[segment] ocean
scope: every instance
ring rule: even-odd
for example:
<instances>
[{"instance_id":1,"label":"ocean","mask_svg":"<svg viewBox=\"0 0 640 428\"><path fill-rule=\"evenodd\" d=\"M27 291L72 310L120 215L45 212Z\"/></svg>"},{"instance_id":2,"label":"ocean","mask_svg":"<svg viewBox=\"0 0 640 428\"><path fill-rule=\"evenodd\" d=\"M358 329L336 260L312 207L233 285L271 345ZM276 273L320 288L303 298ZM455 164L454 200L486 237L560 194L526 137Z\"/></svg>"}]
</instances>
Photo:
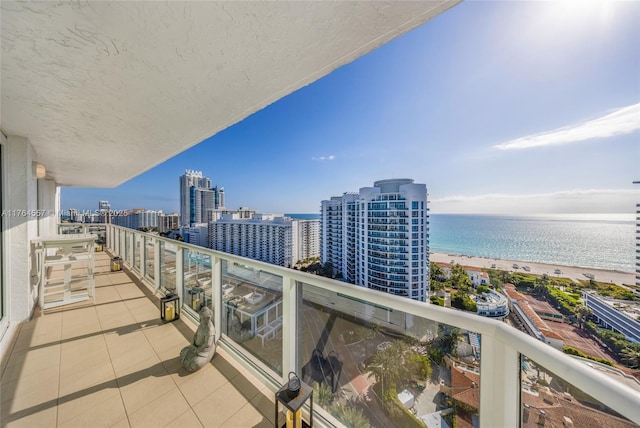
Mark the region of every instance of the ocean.
<instances>
[{"instance_id":1,"label":"ocean","mask_svg":"<svg viewBox=\"0 0 640 428\"><path fill-rule=\"evenodd\" d=\"M635 223L633 214L581 215L509 216L446 214L430 214L430 250L435 252L545 263L631 272L635 271ZM320 219L320 214L286 214L289 216L306 219Z\"/></svg>"},{"instance_id":2,"label":"ocean","mask_svg":"<svg viewBox=\"0 0 640 428\"><path fill-rule=\"evenodd\" d=\"M468 215L430 214L430 250L436 252L525 261L633 272L635 268L635 223L633 215L590 215L520 216Z\"/></svg>"}]
</instances>

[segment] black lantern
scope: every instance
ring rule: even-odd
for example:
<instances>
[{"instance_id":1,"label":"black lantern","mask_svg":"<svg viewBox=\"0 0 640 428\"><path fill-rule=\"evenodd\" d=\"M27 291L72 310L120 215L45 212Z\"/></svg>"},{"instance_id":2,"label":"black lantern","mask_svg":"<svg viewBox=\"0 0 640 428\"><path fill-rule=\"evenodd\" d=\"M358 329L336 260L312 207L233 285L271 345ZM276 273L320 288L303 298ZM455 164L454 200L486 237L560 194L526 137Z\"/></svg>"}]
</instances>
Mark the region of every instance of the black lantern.
<instances>
[{"instance_id":1,"label":"black lantern","mask_svg":"<svg viewBox=\"0 0 640 428\"><path fill-rule=\"evenodd\" d=\"M275 426L278 427L278 408L280 403L287 409L286 418L286 423L281 427L292 428L313 427L313 389L308 385L301 381L294 372L290 372L288 382L283 385L276 393L275 408ZM310 416L308 425L302 418L302 407L309 398L310 400Z\"/></svg>"},{"instance_id":2,"label":"black lantern","mask_svg":"<svg viewBox=\"0 0 640 428\"><path fill-rule=\"evenodd\" d=\"M201 306L206 306L205 296L204 294L204 290L198 286L187 290L188 299L188 303L189 307L195 311L199 310Z\"/></svg>"},{"instance_id":3,"label":"black lantern","mask_svg":"<svg viewBox=\"0 0 640 428\"><path fill-rule=\"evenodd\" d=\"M111 262L110 267L112 272L114 272L122 270L122 259L119 257L113 257L111 260Z\"/></svg>"},{"instance_id":4,"label":"black lantern","mask_svg":"<svg viewBox=\"0 0 640 428\"><path fill-rule=\"evenodd\" d=\"M170 322L179 319L180 315L180 300L177 294L176 294L170 292L160 299L160 317L163 322Z\"/></svg>"}]
</instances>

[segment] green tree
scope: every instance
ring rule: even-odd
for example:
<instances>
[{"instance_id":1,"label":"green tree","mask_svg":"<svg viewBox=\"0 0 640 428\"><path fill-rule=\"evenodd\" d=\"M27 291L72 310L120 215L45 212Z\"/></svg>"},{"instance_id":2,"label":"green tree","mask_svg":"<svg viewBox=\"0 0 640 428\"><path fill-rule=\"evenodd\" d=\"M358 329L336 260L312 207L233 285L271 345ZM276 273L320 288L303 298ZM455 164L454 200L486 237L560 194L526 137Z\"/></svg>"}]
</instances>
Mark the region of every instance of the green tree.
<instances>
[{"instance_id":1,"label":"green tree","mask_svg":"<svg viewBox=\"0 0 640 428\"><path fill-rule=\"evenodd\" d=\"M325 408L329 408L329 407L333 401L334 397L330 387L325 383L316 383L314 386L314 398L321 407Z\"/></svg>"},{"instance_id":2,"label":"green tree","mask_svg":"<svg viewBox=\"0 0 640 428\"><path fill-rule=\"evenodd\" d=\"M430 265L430 277L431 281L439 281L439 282L443 281L446 277L446 275L444 271L438 264L431 262Z\"/></svg>"},{"instance_id":3,"label":"green tree","mask_svg":"<svg viewBox=\"0 0 640 428\"><path fill-rule=\"evenodd\" d=\"M623 361L629 366L633 368L637 368L640 367L640 350L628 348L624 348L620 353Z\"/></svg>"},{"instance_id":4,"label":"green tree","mask_svg":"<svg viewBox=\"0 0 640 428\"><path fill-rule=\"evenodd\" d=\"M451 273L451 283L453 287L458 289L458 291L463 297L467 297L470 293L472 286L471 280L467 273L464 269L460 264L457 263L452 266Z\"/></svg>"},{"instance_id":5,"label":"green tree","mask_svg":"<svg viewBox=\"0 0 640 428\"><path fill-rule=\"evenodd\" d=\"M578 305L574 310L574 311L580 322L580 326L582 327L583 326L587 319L592 313L591 309L584 305Z\"/></svg>"},{"instance_id":6,"label":"green tree","mask_svg":"<svg viewBox=\"0 0 640 428\"><path fill-rule=\"evenodd\" d=\"M338 419L348 428L366 428L371 425L367 418L363 414L362 410L355 406L355 403L351 402L349 403L338 403L332 407L332 414Z\"/></svg>"}]
</instances>

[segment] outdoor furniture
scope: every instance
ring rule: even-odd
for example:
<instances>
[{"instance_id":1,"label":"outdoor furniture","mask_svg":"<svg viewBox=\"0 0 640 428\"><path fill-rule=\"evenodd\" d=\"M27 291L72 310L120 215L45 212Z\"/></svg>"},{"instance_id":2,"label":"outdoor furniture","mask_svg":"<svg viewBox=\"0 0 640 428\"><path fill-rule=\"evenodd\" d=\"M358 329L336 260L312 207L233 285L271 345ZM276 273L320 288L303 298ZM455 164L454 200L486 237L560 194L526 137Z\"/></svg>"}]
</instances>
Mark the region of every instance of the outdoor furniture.
<instances>
[{"instance_id":1,"label":"outdoor furniture","mask_svg":"<svg viewBox=\"0 0 640 428\"><path fill-rule=\"evenodd\" d=\"M51 308L87 300L91 297L95 300L94 259L94 244L97 236L92 234L62 234L40 237L31 241L35 254L39 277L39 302L43 316L44 310ZM57 266L63 266L63 278L48 277L47 271Z\"/></svg>"}]
</instances>

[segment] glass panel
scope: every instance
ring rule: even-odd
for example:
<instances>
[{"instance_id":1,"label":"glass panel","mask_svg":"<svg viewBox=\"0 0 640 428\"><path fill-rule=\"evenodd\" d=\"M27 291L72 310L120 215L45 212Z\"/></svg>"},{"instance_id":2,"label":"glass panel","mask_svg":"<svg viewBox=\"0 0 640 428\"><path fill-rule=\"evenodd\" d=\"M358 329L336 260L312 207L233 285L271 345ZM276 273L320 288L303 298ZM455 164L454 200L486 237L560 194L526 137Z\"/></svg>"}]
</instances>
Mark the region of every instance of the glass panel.
<instances>
[{"instance_id":1,"label":"glass panel","mask_svg":"<svg viewBox=\"0 0 640 428\"><path fill-rule=\"evenodd\" d=\"M521 356L521 426L529 428L548 427L568 427L573 426L582 428L623 427L632 427L637 426L573 385L522 354ZM585 365L606 374L619 381L623 381L640 392L640 387L634 379L616 368L594 361L579 359Z\"/></svg>"},{"instance_id":2,"label":"glass panel","mask_svg":"<svg viewBox=\"0 0 640 428\"><path fill-rule=\"evenodd\" d=\"M177 248L175 244L167 243L163 241L159 241L160 249L160 287L166 290L176 291L176 254Z\"/></svg>"},{"instance_id":3,"label":"glass panel","mask_svg":"<svg viewBox=\"0 0 640 428\"><path fill-rule=\"evenodd\" d=\"M184 274L183 285L183 306L185 310L197 319L199 309L207 305L214 312L212 285L212 277L211 256L187 249L183 249L183 270Z\"/></svg>"},{"instance_id":4,"label":"glass panel","mask_svg":"<svg viewBox=\"0 0 640 428\"><path fill-rule=\"evenodd\" d=\"M374 304L307 284L302 284L303 304L299 314L300 336L298 342L301 364L300 373L304 381L315 388L314 401L347 426L424 426L422 420L430 426L454 426L479 426L480 335L444 324Z\"/></svg>"},{"instance_id":5,"label":"glass panel","mask_svg":"<svg viewBox=\"0 0 640 428\"><path fill-rule=\"evenodd\" d=\"M155 279L155 273L154 268L155 264L154 239L149 237L144 237L145 255L145 277L151 279Z\"/></svg>"},{"instance_id":6,"label":"glass panel","mask_svg":"<svg viewBox=\"0 0 640 428\"><path fill-rule=\"evenodd\" d=\"M133 258L133 268L139 271L140 269L140 235L136 233L135 235L134 233Z\"/></svg>"},{"instance_id":7,"label":"glass panel","mask_svg":"<svg viewBox=\"0 0 640 428\"><path fill-rule=\"evenodd\" d=\"M123 235L123 259L128 262L129 262L129 257L128 259L129 253L129 232L124 230Z\"/></svg>"},{"instance_id":8,"label":"glass panel","mask_svg":"<svg viewBox=\"0 0 640 428\"><path fill-rule=\"evenodd\" d=\"M238 343L245 349L262 361L279 374L282 374L282 277L247 266L222 260L222 311L222 332Z\"/></svg>"}]
</instances>

